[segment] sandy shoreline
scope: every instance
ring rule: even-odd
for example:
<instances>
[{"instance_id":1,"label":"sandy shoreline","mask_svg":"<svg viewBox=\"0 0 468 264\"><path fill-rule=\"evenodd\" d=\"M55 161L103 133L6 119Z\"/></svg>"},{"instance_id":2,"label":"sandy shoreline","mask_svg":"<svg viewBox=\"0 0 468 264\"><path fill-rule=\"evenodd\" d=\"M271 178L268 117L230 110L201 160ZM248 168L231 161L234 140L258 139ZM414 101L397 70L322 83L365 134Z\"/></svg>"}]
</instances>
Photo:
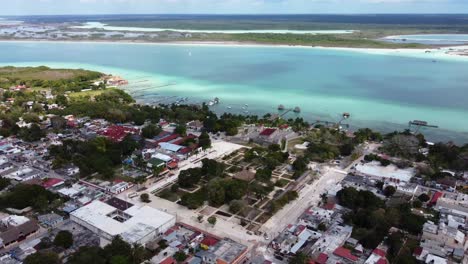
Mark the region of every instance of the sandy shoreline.
<instances>
[{"instance_id":1,"label":"sandy shoreline","mask_svg":"<svg viewBox=\"0 0 468 264\"><path fill-rule=\"evenodd\" d=\"M412 48L367 48L345 47L315 46L302 45L270 44L250 42L224 41L177 41L159 42L137 41L119 40L115 41L101 40L38 40L34 39L12 40L0 39L0 43L64 43L71 44L75 43L94 44L107 44L111 45L116 44L147 45L168 46L166 45L185 46L209 46L232 47L248 47L277 48L315 49L337 50L357 52L380 55L398 55L434 59L454 59L468 61L468 46L451 46L435 48L418 49Z\"/></svg>"}]
</instances>

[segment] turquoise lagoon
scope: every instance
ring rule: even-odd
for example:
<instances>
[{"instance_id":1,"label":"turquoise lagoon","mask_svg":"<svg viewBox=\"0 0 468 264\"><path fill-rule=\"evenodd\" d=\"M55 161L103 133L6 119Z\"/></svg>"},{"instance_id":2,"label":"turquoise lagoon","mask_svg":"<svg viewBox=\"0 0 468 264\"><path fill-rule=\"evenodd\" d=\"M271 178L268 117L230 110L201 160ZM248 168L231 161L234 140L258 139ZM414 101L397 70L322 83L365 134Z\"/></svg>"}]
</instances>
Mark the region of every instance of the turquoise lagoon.
<instances>
[{"instance_id":1,"label":"turquoise lagoon","mask_svg":"<svg viewBox=\"0 0 468 264\"><path fill-rule=\"evenodd\" d=\"M431 45L457 45L464 44L468 43L468 34L417 34L413 35L405 35L389 36L382 39L389 42L404 43L415 43Z\"/></svg>"},{"instance_id":2,"label":"turquoise lagoon","mask_svg":"<svg viewBox=\"0 0 468 264\"><path fill-rule=\"evenodd\" d=\"M298 115L310 121L336 121L344 111L352 114L349 123L352 127L369 127L385 131L404 129L410 120L424 120L441 128L422 130L432 140L453 140L459 143L468 143L468 59L445 55L441 52L407 51L362 50L295 47L256 46L143 44L101 43L19 42L2 42L0 46L0 65L46 65L54 67L88 68L122 76L131 82L126 88L139 102L152 103L170 103L187 96L190 102L206 102L218 96L222 103L212 108L219 113L226 112L263 114L267 112L276 113L277 105L282 104L289 107L301 106L302 112ZM296 117L291 112L285 117Z\"/></svg>"}]
</instances>

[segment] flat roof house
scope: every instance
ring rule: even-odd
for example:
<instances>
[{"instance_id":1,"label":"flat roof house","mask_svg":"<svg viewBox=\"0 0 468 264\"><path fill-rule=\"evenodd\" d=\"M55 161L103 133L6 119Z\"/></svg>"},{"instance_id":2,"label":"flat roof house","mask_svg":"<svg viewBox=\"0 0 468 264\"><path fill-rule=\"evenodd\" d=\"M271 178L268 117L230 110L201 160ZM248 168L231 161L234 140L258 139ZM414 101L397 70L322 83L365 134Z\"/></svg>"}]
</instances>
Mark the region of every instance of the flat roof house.
<instances>
[{"instance_id":1,"label":"flat roof house","mask_svg":"<svg viewBox=\"0 0 468 264\"><path fill-rule=\"evenodd\" d=\"M131 244L136 243L144 245L148 242L158 237L175 224L176 220L175 216L166 213L148 206L132 206L125 210L121 210L115 207L100 201L93 201L93 202L70 213L70 219L74 222L90 230L101 238L101 245L106 245L117 235L121 236L125 241Z\"/></svg>"}]
</instances>

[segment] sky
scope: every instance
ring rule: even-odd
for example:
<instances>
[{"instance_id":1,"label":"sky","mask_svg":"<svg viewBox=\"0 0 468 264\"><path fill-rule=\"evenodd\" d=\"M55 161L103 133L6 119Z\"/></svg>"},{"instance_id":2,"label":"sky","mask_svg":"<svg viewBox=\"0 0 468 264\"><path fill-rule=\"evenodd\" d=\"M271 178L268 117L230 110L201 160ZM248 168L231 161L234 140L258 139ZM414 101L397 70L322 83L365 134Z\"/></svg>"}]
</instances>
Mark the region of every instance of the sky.
<instances>
[{"instance_id":1,"label":"sky","mask_svg":"<svg viewBox=\"0 0 468 264\"><path fill-rule=\"evenodd\" d=\"M3 0L1 4L0 15L47 15L70 14L268 14L331 13L335 14L346 13L468 13L468 0Z\"/></svg>"}]
</instances>

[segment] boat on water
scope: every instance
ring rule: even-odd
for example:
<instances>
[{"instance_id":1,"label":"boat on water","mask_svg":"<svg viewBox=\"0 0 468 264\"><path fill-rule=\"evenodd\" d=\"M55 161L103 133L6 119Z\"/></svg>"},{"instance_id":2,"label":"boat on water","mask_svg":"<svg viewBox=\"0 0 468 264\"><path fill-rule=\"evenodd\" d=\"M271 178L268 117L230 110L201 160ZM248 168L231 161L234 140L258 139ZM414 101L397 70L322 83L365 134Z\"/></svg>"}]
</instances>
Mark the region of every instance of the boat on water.
<instances>
[{"instance_id":1,"label":"boat on water","mask_svg":"<svg viewBox=\"0 0 468 264\"><path fill-rule=\"evenodd\" d=\"M232 109L232 107L231 106L227 106L227 109Z\"/></svg>"},{"instance_id":2,"label":"boat on water","mask_svg":"<svg viewBox=\"0 0 468 264\"><path fill-rule=\"evenodd\" d=\"M301 111L301 108L297 106L293 109L293 112L298 113L302 112Z\"/></svg>"},{"instance_id":3,"label":"boat on water","mask_svg":"<svg viewBox=\"0 0 468 264\"><path fill-rule=\"evenodd\" d=\"M220 101L218 97L215 97L214 99L208 102L208 106L212 106L216 104L219 104Z\"/></svg>"},{"instance_id":4,"label":"boat on water","mask_svg":"<svg viewBox=\"0 0 468 264\"><path fill-rule=\"evenodd\" d=\"M282 111L285 110L285 106L281 104L278 106L278 110Z\"/></svg>"}]
</instances>

